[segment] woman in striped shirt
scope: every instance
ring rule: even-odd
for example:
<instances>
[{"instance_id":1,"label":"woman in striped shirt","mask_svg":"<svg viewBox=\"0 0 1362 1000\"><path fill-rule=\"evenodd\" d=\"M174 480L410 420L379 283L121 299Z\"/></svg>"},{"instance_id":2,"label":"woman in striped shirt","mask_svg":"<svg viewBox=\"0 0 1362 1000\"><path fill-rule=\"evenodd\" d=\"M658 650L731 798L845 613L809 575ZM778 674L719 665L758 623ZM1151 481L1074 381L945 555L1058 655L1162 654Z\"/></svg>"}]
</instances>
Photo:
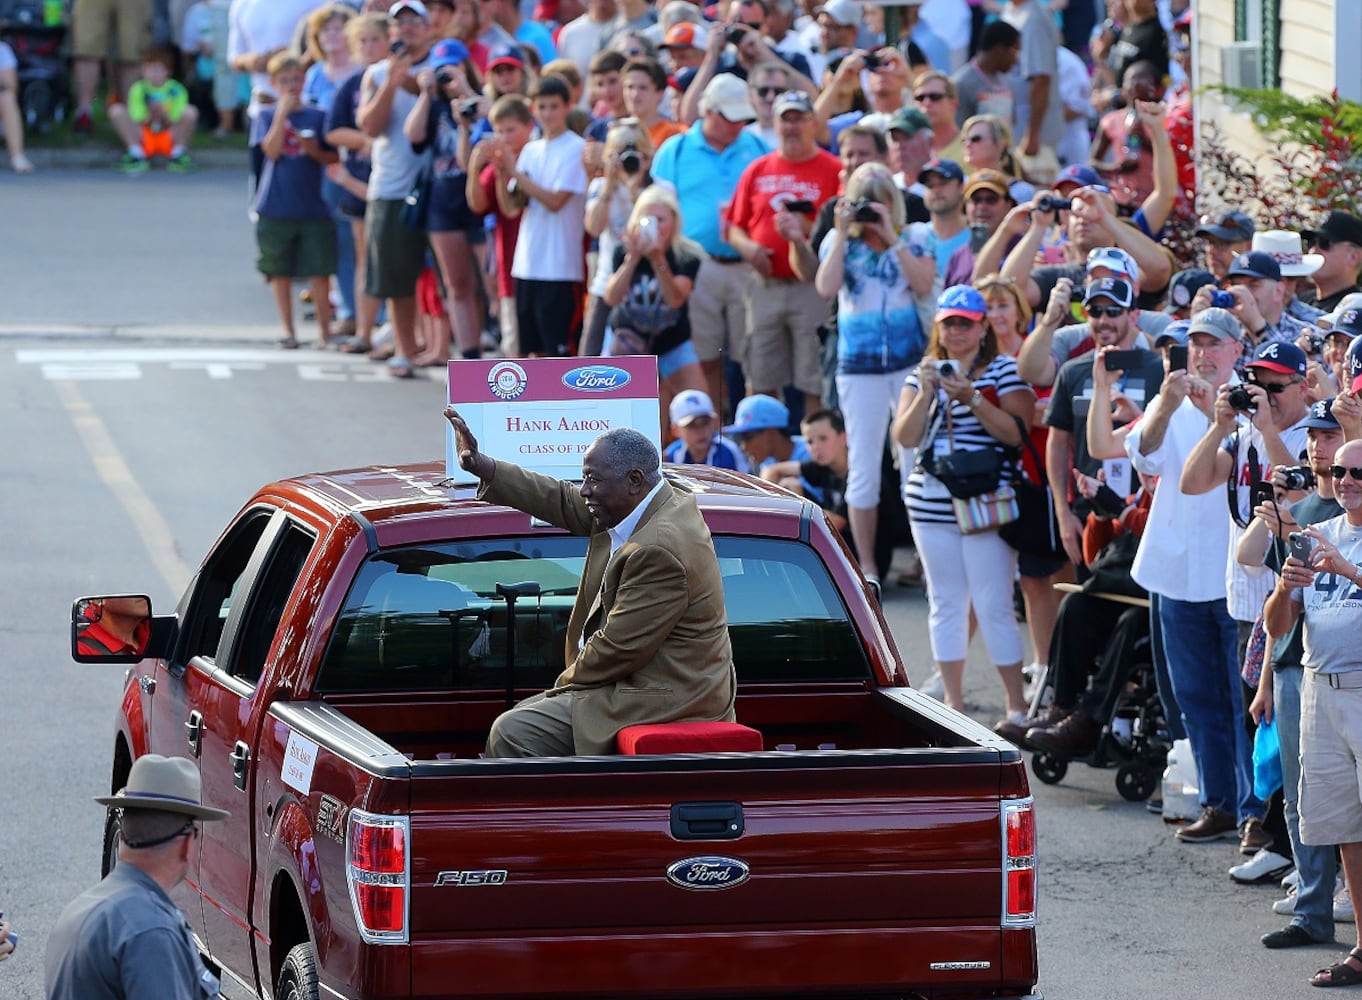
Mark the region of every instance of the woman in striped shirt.
<instances>
[{"instance_id":1,"label":"woman in striped shirt","mask_svg":"<svg viewBox=\"0 0 1362 1000\"><path fill-rule=\"evenodd\" d=\"M902 447L919 449L905 492L913 533L927 583L930 639L948 706L963 709L962 677L969 640L969 613L972 606L989 653L1003 680L1008 718L1024 719L1027 707L1023 694L1022 643L1011 602L1018 555L993 531L964 536L957 526L948 490L931 472L935 458L950 452L994 448L1004 453L999 482L1011 482L1017 475L1016 450L1021 442L1018 418L1028 427L1036 404L1033 390L1017 376L1015 358L1000 354L996 338L985 322L988 306L981 292L967 286L954 286L941 294L927 351L917 370L906 378L893 428L894 437Z\"/></svg>"}]
</instances>

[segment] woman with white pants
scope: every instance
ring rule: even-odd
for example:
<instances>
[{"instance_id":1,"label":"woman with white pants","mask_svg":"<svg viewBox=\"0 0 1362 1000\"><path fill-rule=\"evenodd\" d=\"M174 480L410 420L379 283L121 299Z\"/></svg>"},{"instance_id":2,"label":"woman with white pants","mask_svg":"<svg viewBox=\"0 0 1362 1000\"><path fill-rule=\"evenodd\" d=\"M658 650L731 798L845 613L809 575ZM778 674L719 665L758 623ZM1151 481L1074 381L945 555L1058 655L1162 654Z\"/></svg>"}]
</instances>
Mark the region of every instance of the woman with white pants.
<instances>
[{"instance_id":1,"label":"woman with white pants","mask_svg":"<svg viewBox=\"0 0 1362 1000\"><path fill-rule=\"evenodd\" d=\"M1015 449L1021 445L1019 419L1028 426L1036 402L1033 390L1017 376L1015 359L999 353L996 338L985 322L988 304L981 293L965 285L948 288L940 298L929 345L921 365L905 381L892 431L899 445L918 448L918 457L906 490L910 521L926 579L929 605L929 636L949 707L963 709L962 677L969 640L969 613L972 606L987 649L1003 680L1008 718L1023 719L1027 710L1022 671L1023 645L1011 602L1018 555L993 530L965 536L958 527L947 488L933 474L935 459L950 452ZM1018 471L1013 453L1005 451L999 483L1015 480ZM949 432L943 408L949 408Z\"/></svg>"}]
</instances>

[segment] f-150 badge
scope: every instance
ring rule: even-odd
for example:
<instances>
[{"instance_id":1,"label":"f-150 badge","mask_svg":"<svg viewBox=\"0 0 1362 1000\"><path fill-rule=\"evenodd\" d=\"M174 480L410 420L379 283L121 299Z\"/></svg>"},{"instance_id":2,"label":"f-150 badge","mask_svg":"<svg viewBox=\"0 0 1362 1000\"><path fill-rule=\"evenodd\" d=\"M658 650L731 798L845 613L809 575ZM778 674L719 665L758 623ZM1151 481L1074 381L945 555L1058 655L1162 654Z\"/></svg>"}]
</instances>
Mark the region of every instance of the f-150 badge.
<instances>
[{"instance_id":1,"label":"f-150 badge","mask_svg":"<svg viewBox=\"0 0 1362 1000\"><path fill-rule=\"evenodd\" d=\"M667 870L667 877L670 882L683 888L704 890L730 888L748 880L750 873L749 867L744 861L722 856L702 856L680 860L670 865Z\"/></svg>"}]
</instances>

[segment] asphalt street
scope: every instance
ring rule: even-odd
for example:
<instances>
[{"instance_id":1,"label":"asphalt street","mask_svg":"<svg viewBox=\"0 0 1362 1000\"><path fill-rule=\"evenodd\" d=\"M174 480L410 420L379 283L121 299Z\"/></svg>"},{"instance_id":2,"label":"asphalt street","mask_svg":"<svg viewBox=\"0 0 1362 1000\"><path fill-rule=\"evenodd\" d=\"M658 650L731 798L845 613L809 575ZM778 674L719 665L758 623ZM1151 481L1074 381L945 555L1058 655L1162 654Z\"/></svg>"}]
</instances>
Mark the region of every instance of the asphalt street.
<instances>
[{"instance_id":1,"label":"asphalt street","mask_svg":"<svg viewBox=\"0 0 1362 1000\"><path fill-rule=\"evenodd\" d=\"M219 531L259 484L302 472L427 459L443 451L443 375L399 383L365 360L316 351L282 352L272 346L278 334L267 290L253 270L254 249L241 175L225 171L176 176L47 171L22 179L0 174L0 517L0 901L23 939L13 959L0 966L0 998L40 997L46 935L65 902L97 880L103 810L89 799L107 791L114 717L124 669L75 665L69 658L68 623L72 598L89 593L142 592L167 611ZM1226 877L1238 845L1182 846L1159 819L1116 795L1112 773L1075 765L1059 786L1033 785L1040 819L1040 986L1049 1000L1116 1000L1179 995L1219 998L1312 996L1307 975L1341 955L1342 946L1268 953L1257 937L1285 923L1269 911L1276 887L1237 887ZM887 616L916 683L927 676L926 603L921 590L890 586L885 595ZM1001 712L1001 686L979 648L967 669L967 693L974 715L991 725Z\"/></svg>"}]
</instances>

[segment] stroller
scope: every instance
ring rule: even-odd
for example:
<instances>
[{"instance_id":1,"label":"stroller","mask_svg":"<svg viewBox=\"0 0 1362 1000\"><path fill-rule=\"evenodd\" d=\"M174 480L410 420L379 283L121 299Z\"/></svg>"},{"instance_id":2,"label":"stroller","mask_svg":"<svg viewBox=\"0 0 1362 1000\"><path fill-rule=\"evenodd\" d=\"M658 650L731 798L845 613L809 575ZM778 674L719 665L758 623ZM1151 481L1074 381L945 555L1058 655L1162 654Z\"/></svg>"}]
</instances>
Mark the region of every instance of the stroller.
<instances>
[{"instance_id":1,"label":"stroller","mask_svg":"<svg viewBox=\"0 0 1362 1000\"><path fill-rule=\"evenodd\" d=\"M1166 720L1156 686L1147 611L1141 612L1148 601L1127 595L1091 593L1083 596L1131 605L1121 624L1128 631L1118 642L1114 632L1103 656L1122 656L1126 662L1104 663L1102 672L1113 678L1113 689L1107 692L1102 704L1109 707L1094 749L1084 755L1068 757L1033 747L1031 768L1037 778L1048 785L1062 781L1073 759L1097 768L1116 767L1115 785L1122 798L1134 802L1146 800L1159 787L1170 745ZM1035 717L1054 689L1053 664L1038 687L1030 710Z\"/></svg>"},{"instance_id":2,"label":"stroller","mask_svg":"<svg viewBox=\"0 0 1362 1000\"><path fill-rule=\"evenodd\" d=\"M65 119L70 100L69 63L66 52L67 36L64 4L57 0L0 0L0 40L10 45L17 59L18 102L26 131L44 133Z\"/></svg>"}]
</instances>

